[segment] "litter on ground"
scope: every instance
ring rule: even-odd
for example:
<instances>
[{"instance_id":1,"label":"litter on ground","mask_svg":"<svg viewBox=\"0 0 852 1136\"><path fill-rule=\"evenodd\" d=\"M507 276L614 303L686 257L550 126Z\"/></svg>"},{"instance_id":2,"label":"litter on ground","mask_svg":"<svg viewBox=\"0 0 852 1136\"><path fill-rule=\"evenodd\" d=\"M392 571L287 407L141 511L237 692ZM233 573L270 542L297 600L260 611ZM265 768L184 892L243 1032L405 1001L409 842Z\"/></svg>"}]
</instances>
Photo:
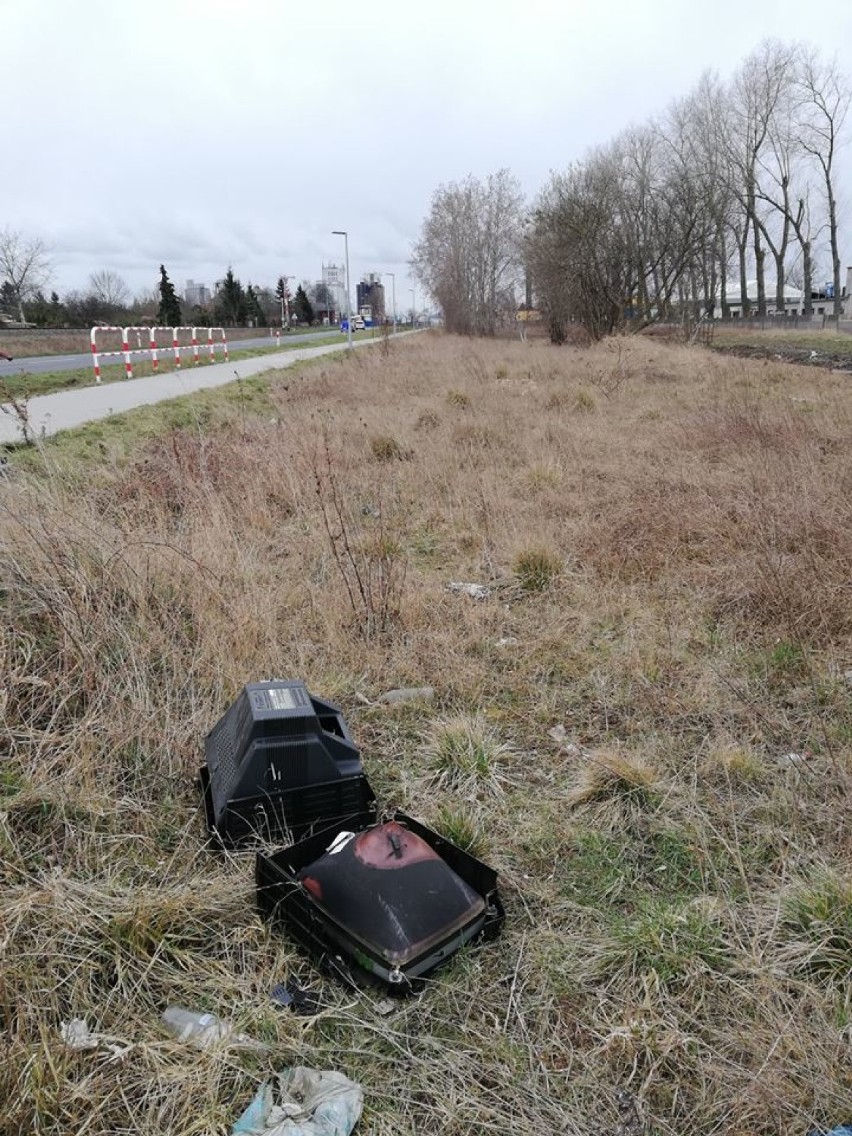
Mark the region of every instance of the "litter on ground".
<instances>
[{"instance_id":1,"label":"litter on ground","mask_svg":"<svg viewBox=\"0 0 852 1136\"><path fill-rule=\"evenodd\" d=\"M274 1085L268 1082L261 1085L252 1101L233 1126L231 1136L349 1136L362 1113L363 1093L360 1085L336 1071L317 1071L303 1066L283 1070L275 1079Z\"/></svg>"},{"instance_id":2,"label":"litter on ground","mask_svg":"<svg viewBox=\"0 0 852 1136\"><path fill-rule=\"evenodd\" d=\"M453 593L467 595L472 598L478 600L487 600L491 595L491 589L485 585L471 582L451 582L446 585L446 590Z\"/></svg>"}]
</instances>

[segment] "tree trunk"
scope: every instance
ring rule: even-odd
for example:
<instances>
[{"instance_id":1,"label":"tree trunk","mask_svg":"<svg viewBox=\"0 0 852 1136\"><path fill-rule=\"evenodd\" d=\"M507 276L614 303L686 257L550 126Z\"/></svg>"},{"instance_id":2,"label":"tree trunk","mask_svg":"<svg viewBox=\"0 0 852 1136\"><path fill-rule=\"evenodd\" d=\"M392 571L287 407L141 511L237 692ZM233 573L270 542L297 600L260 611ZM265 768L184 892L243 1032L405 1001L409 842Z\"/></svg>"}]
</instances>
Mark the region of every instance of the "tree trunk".
<instances>
[{"instance_id":1,"label":"tree trunk","mask_svg":"<svg viewBox=\"0 0 852 1136\"><path fill-rule=\"evenodd\" d=\"M776 267L776 295L775 299L777 315L786 315L785 298L785 250L783 246L774 255Z\"/></svg>"},{"instance_id":2,"label":"tree trunk","mask_svg":"<svg viewBox=\"0 0 852 1136\"><path fill-rule=\"evenodd\" d=\"M748 227L747 225L742 234L742 240L738 239L738 249L740 280L741 310L742 318L748 318L751 313L751 304L748 296L747 277L746 256L748 236Z\"/></svg>"},{"instance_id":3,"label":"tree trunk","mask_svg":"<svg viewBox=\"0 0 852 1136\"><path fill-rule=\"evenodd\" d=\"M836 206L831 177L826 175L831 252L833 272L834 314L835 318L839 318L841 314L841 294L840 275L841 265L838 244Z\"/></svg>"},{"instance_id":4,"label":"tree trunk","mask_svg":"<svg viewBox=\"0 0 852 1136\"><path fill-rule=\"evenodd\" d=\"M721 314L723 320L730 318L730 305L727 296L727 282L728 276L727 267L727 254L724 231L720 231L719 240L720 258L719 256L720 272L719 279Z\"/></svg>"},{"instance_id":5,"label":"tree trunk","mask_svg":"<svg viewBox=\"0 0 852 1136\"><path fill-rule=\"evenodd\" d=\"M812 280L813 272L811 242L808 240L802 240L801 243L803 255L803 279L804 305L803 314L809 320L813 314L812 287Z\"/></svg>"},{"instance_id":6,"label":"tree trunk","mask_svg":"<svg viewBox=\"0 0 852 1136\"><path fill-rule=\"evenodd\" d=\"M766 315L765 272L764 266L765 254L760 238L760 230L756 220L753 225L754 233L754 249L757 291L757 314L760 319L765 319Z\"/></svg>"}]
</instances>

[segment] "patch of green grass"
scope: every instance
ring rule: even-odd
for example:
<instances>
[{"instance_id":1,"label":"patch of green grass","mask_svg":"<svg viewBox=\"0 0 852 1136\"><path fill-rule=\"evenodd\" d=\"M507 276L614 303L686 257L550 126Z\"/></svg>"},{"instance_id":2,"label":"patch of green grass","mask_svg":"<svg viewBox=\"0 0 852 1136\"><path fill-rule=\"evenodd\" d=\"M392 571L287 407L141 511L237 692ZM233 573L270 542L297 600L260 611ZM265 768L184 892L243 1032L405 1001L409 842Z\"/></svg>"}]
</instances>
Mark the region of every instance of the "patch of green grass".
<instances>
[{"instance_id":1,"label":"patch of green grass","mask_svg":"<svg viewBox=\"0 0 852 1136\"><path fill-rule=\"evenodd\" d=\"M671 988L710 972L720 972L725 969L727 955L721 926L714 912L704 904L646 900L632 916L615 920L610 939L603 952L600 965L605 972L626 974L632 977L651 977L660 987Z\"/></svg>"},{"instance_id":2,"label":"patch of green grass","mask_svg":"<svg viewBox=\"0 0 852 1136\"><path fill-rule=\"evenodd\" d=\"M439 811L434 825L434 829L453 844L477 857L484 856L487 846L485 835L481 823L468 808L443 806Z\"/></svg>"},{"instance_id":3,"label":"patch of green grass","mask_svg":"<svg viewBox=\"0 0 852 1136\"><path fill-rule=\"evenodd\" d=\"M562 569L562 560L547 548L536 547L523 550L514 558L513 571L522 590L529 592L540 592L547 589Z\"/></svg>"},{"instance_id":4,"label":"patch of green grass","mask_svg":"<svg viewBox=\"0 0 852 1136\"><path fill-rule=\"evenodd\" d=\"M498 766L501 758L508 752L508 748L480 715L455 717L437 724L427 751L430 762L439 784L459 790L486 788L500 791L501 781Z\"/></svg>"},{"instance_id":5,"label":"patch of green grass","mask_svg":"<svg viewBox=\"0 0 852 1136\"><path fill-rule=\"evenodd\" d=\"M816 330L810 331L743 329L725 327L716 329L714 343L718 346L744 346L762 348L779 353L787 349L815 351L835 355L848 355L852 358L852 340L849 336Z\"/></svg>"},{"instance_id":6,"label":"patch of green grass","mask_svg":"<svg viewBox=\"0 0 852 1136\"><path fill-rule=\"evenodd\" d=\"M611 906L632 907L652 893L662 896L690 898L703 893L705 873L702 854L697 850L687 834L676 828L663 828L643 834L635 830L613 833L591 830L581 831L563 858L560 873L562 893L584 906L606 909Z\"/></svg>"},{"instance_id":7,"label":"patch of green grass","mask_svg":"<svg viewBox=\"0 0 852 1136\"><path fill-rule=\"evenodd\" d=\"M89 423L74 429L60 432L44 440L38 447L8 446L13 465L39 474L53 463L62 466L73 466L78 474L85 475L90 467L125 462L146 442L171 430L190 427L212 429L226 423L268 416L275 410L268 394L277 377L275 371L242 379L222 386L131 410ZM312 359L288 369L287 375L292 375L296 369L312 365Z\"/></svg>"},{"instance_id":8,"label":"patch of green grass","mask_svg":"<svg viewBox=\"0 0 852 1136\"><path fill-rule=\"evenodd\" d=\"M0 768L0 799L13 797L24 790L26 787L26 781L22 773L10 765L3 764Z\"/></svg>"},{"instance_id":9,"label":"patch of green grass","mask_svg":"<svg viewBox=\"0 0 852 1136\"><path fill-rule=\"evenodd\" d=\"M782 902L782 913L785 927L796 936L791 945L791 956L797 969L831 980L846 982L852 970L852 882L829 869L817 869L795 886Z\"/></svg>"}]
</instances>

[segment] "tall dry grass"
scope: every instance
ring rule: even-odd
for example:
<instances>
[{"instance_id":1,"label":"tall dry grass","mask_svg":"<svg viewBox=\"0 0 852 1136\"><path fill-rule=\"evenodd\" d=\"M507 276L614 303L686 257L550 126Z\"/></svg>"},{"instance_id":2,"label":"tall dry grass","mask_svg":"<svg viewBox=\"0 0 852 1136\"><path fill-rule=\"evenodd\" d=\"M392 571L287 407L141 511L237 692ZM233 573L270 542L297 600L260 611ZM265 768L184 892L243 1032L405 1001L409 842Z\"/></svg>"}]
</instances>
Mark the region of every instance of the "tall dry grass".
<instances>
[{"instance_id":1,"label":"tall dry grass","mask_svg":"<svg viewBox=\"0 0 852 1136\"><path fill-rule=\"evenodd\" d=\"M844 1119L852 1096L852 913L849 842L852 495L848 379L641 341L575 349L431 338L285 376L271 387L272 414L166 433L124 461L82 465L48 444L41 471L0 484L2 639L0 838L2 857L0 1130L10 1133L225 1133L270 1069L294 1062L341 1069L365 1084L365 1133L600 1132L786 1134ZM205 850L196 781L201 739L246 680L301 675L315 692L342 702L381 801L403 805L475 845L501 872L509 919L500 942L462 957L387 1019L373 1000L330 983L254 916L250 854L215 858ZM157 1018L170 1001L217 1012L273 1045L269 1057L187 1051L163 1035ZM270 1008L268 990L291 974L321 989L325 1010L309 1023ZM121 1057L65 1049L59 1023L76 1015L131 1048ZM434 685L437 701L389 707L374 701L389 686ZM492 590L482 602L445 589L449 581L481 582Z\"/></svg>"}]
</instances>

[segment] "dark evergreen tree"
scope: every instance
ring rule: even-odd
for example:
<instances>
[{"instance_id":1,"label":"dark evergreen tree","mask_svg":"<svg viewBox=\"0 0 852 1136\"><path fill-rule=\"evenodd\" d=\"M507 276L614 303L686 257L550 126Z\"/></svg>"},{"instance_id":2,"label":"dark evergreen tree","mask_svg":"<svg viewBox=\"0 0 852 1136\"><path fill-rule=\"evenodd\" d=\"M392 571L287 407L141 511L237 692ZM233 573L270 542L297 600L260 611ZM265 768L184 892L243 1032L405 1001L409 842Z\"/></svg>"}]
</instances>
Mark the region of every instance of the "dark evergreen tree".
<instances>
[{"instance_id":1,"label":"dark evergreen tree","mask_svg":"<svg viewBox=\"0 0 852 1136\"><path fill-rule=\"evenodd\" d=\"M17 296L13 285L8 281L4 281L0 287L0 308L11 315L14 314L17 319L16 303L17 305Z\"/></svg>"},{"instance_id":2,"label":"dark evergreen tree","mask_svg":"<svg viewBox=\"0 0 852 1136\"><path fill-rule=\"evenodd\" d=\"M239 279L236 279L230 266L220 286L215 299L214 310L216 319L224 326L244 326L247 318L247 306L246 295Z\"/></svg>"},{"instance_id":3,"label":"dark evergreen tree","mask_svg":"<svg viewBox=\"0 0 852 1136\"><path fill-rule=\"evenodd\" d=\"M164 266L160 265L161 278L159 285L159 304L157 312L157 323L161 326L176 327L181 325L182 319L181 306L173 285L169 278Z\"/></svg>"},{"instance_id":4,"label":"dark evergreen tree","mask_svg":"<svg viewBox=\"0 0 852 1136\"><path fill-rule=\"evenodd\" d=\"M303 286L299 285L295 295L294 305L297 318L301 322L309 325L313 323L314 317L313 309Z\"/></svg>"},{"instance_id":5,"label":"dark evergreen tree","mask_svg":"<svg viewBox=\"0 0 852 1136\"><path fill-rule=\"evenodd\" d=\"M255 327L263 327L267 326L267 319L258 297L252 285L248 284L246 291L246 305L247 317Z\"/></svg>"}]
</instances>

